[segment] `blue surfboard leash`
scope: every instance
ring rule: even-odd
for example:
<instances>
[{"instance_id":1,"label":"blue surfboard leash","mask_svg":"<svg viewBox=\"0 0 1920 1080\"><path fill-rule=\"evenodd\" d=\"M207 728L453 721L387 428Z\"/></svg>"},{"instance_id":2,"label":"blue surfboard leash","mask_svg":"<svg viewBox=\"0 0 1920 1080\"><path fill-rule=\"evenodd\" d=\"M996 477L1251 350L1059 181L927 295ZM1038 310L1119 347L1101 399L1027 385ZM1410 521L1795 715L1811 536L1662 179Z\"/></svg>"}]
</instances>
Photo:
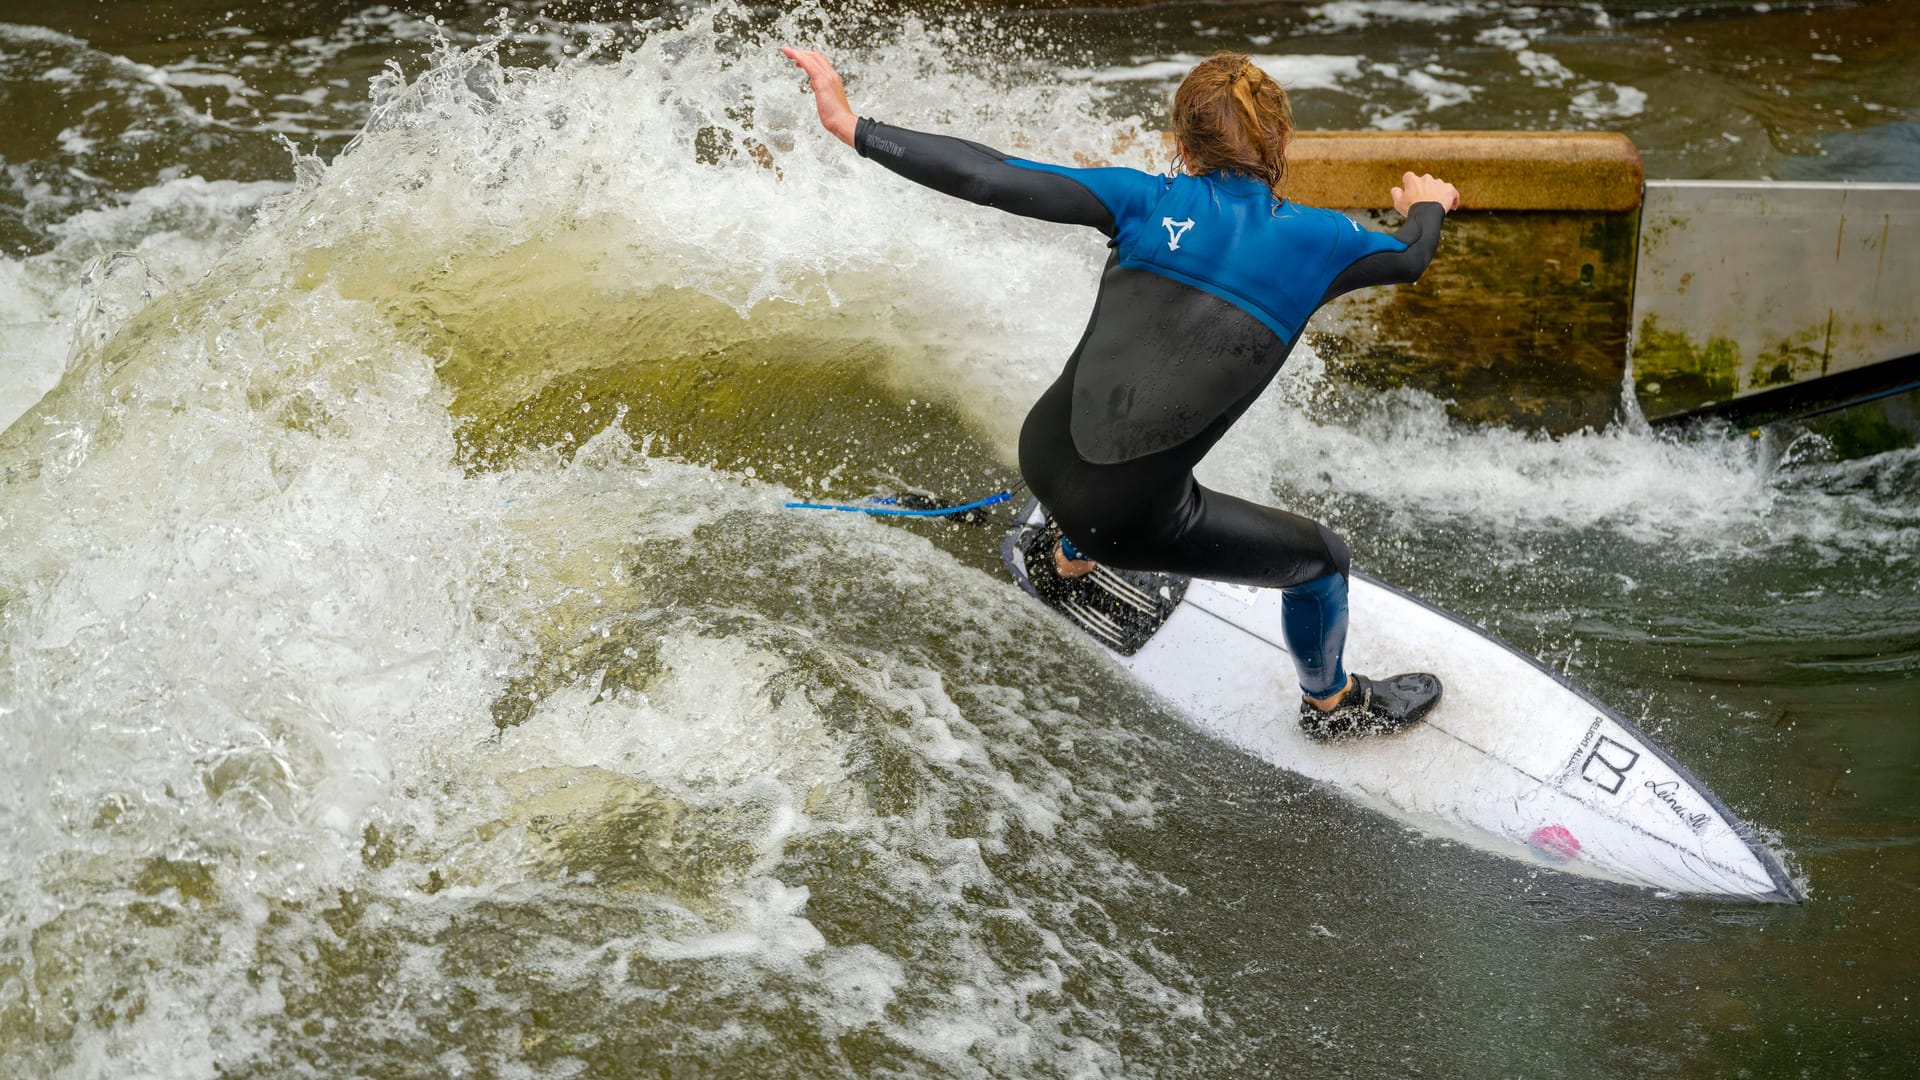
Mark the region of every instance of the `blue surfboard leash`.
<instances>
[{"instance_id":1,"label":"blue surfboard leash","mask_svg":"<svg viewBox=\"0 0 1920 1080\"><path fill-rule=\"evenodd\" d=\"M788 509L817 510L862 513L877 516L921 518L946 517L966 514L1009 502L1022 485L1015 486L962 504L948 504L935 497L912 494L873 497L858 503L845 504L793 501L782 504Z\"/></svg>"}]
</instances>

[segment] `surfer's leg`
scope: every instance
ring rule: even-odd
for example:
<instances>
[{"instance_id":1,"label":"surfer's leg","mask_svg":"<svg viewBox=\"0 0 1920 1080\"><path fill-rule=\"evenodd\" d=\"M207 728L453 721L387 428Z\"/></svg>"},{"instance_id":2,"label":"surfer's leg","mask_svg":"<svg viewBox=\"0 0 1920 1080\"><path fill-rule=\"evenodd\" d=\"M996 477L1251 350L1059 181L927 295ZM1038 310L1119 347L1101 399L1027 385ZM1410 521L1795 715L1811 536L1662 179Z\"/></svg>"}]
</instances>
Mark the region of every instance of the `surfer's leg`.
<instances>
[{"instance_id":1,"label":"surfer's leg","mask_svg":"<svg viewBox=\"0 0 1920 1080\"><path fill-rule=\"evenodd\" d=\"M1342 663L1342 656L1348 623L1347 580L1342 573L1330 573L1314 580L1282 590L1282 612L1283 634L1297 671L1303 696L1330 707L1336 704L1350 681Z\"/></svg>"},{"instance_id":2,"label":"surfer's leg","mask_svg":"<svg viewBox=\"0 0 1920 1080\"><path fill-rule=\"evenodd\" d=\"M1053 568L1060 569L1064 557L1081 555L1117 569L1161 572L1282 590L1283 627L1303 691L1301 726L1308 736L1321 740L1394 731L1423 718L1441 696L1440 682L1432 675L1412 674L1377 680L1345 673L1343 664L1349 551L1343 537L1306 517L1205 489L1195 481L1192 470L1236 413L1223 418L1212 430L1182 446L1116 464L1095 464L1081 457L1069 436L1071 366L1037 402L1022 428L1018 455L1024 478L1072 546L1056 545Z\"/></svg>"},{"instance_id":3,"label":"surfer's leg","mask_svg":"<svg viewBox=\"0 0 1920 1080\"><path fill-rule=\"evenodd\" d=\"M1107 547L1093 553L1115 565L1179 573L1202 578L1252 586L1287 589L1330 576L1345 578L1350 558L1344 538L1305 516L1205 489L1188 474L1181 478L1178 498L1147 528L1136 528L1130 533L1114 536L1119 530L1108 529Z\"/></svg>"},{"instance_id":4,"label":"surfer's leg","mask_svg":"<svg viewBox=\"0 0 1920 1080\"><path fill-rule=\"evenodd\" d=\"M1070 375L1063 375L1036 403L1024 423L1019 442L1019 464L1024 481L1049 512L1062 534L1052 553L1053 568L1062 579L1080 577L1092 572L1104 558L1106 535L1129 536L1150 528L1156 517L1164 517L1179 500L1187 466L1145 462L1116 466L1095 465L1080 457L1071 440L1069 430Z\"/></svg>"},{"instance_id":5,"label":"surfer's leg","mask_svg":"<svg viewBox=\"0 0 1920 1080\"><path fill-rule=\"evenodd\" d=\"M1380 680L1345 672L1342 655L1346 636L1349 553L1344 538L1307 518L1213 492L1193 484L1185 529L1166 558L1180 564L1178 572L1282 589L1283 636L1293 656L1302 691L1300 722L1304 734L1321 741L1392 733L1422 720L1440 700L1442 687L1435 675L1411 672Z\"/></svg>"}]
</instances>

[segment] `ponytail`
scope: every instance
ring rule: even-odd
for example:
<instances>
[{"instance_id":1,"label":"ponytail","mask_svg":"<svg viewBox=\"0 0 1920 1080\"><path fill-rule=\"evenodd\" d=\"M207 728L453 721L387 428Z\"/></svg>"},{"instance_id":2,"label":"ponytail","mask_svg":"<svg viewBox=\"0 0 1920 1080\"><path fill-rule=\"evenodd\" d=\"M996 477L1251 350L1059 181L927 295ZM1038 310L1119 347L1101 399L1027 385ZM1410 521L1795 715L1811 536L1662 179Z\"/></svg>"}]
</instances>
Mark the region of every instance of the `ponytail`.
<instances>
[{"instance_id":1,"label":"ponytail","mask_svg":"<svg viewBox=\"0 0 1920 1080\"><path fill-rule=\"evenodd\" d=\"M1293 130L1290 103L1283 88L1242 54L1219 53L1195 66L1175 93L1172 130L1184 149L1189 170L1202 174L1222 170L1257 177L1278 193L1284 179L1286 144Z\"/></svg>"}]
</instances>

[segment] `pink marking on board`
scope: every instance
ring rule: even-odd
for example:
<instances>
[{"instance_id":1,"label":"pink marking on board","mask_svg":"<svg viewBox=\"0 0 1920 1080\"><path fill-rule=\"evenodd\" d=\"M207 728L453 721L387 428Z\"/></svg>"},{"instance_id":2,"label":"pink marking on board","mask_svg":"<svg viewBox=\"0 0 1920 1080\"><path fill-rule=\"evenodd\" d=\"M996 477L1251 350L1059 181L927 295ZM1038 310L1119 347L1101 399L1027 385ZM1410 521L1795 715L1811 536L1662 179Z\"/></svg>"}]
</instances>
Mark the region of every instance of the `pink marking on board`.
<instances>
[{"instance_id":1,"label":"pink marking on board","mask_svg":"<svg viewBox=\"0 0 1920 1080\"><path fill-rule=\"evenodd\" d=\"M1572 860L1578 855L1581 845L1575 836L1563 826L1555 824L1539 827L1530 834L1528 841L1533 850L1554 861L1564 863Z\"/></svg>"}]
</instances>

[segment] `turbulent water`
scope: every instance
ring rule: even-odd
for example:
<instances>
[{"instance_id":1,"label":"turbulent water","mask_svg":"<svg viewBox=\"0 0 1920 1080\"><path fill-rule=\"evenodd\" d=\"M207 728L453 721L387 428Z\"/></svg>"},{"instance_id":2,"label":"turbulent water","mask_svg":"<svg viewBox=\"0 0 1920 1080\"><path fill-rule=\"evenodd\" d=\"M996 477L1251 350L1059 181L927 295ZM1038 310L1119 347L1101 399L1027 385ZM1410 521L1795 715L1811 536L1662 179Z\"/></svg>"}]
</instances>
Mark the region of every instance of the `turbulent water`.
<instances>
[{"instance_id":1,"label":"turbulent water","mask_svg":"<svg viewBox=\"0 0 1920 1080\"><path fill-rule=\"evenodd\" d=\"M1656 435L1631 422L1562 438L1459 424L1431 397L1363 392L1325 374L1309 346L1202 470L1214 486L1312 512L1350 535L1362 566L1496 627L1620 705L1788 851L1814 899L1801 909L1716 905L1578 881L1426 839L1199 738L998 577L990 532L783 511L792 496L844 498L905 485L976 495L1007 482L1017 421L1078 337L1103 253L1101 238L950 202L863 163L819 130L779 42L833 46L862 112L1059 159L1156 163L1159 97L1200 50L1244 41L1287 77L1318 125L1629 126L1650 158L1680 168L1770 129L1754 169L1804 174L1831 148L1869 173L1910 168L1911 88L1885 72L1912 17L1886 9L1709 7L1657 13L1377 1L1268 9L1159 8L1126 16L931 16L705 7L494 23L456 6L444 25L380 8L203 16L185 53L157 26L91 30L59 7L0 26L0 79L9 94L0 239L0 956L0 1074L28 1076L1125 1075L1899 1075L1918 1064L1920 667L1920 449L1851 454L1815 428ZM1849 120L1808 126L1813 110L1671 113L1678 71L1597 57L1606 41L1731 72L1814 34L1781 85L1858 70Z\"/></svg>"}]
</instances>

